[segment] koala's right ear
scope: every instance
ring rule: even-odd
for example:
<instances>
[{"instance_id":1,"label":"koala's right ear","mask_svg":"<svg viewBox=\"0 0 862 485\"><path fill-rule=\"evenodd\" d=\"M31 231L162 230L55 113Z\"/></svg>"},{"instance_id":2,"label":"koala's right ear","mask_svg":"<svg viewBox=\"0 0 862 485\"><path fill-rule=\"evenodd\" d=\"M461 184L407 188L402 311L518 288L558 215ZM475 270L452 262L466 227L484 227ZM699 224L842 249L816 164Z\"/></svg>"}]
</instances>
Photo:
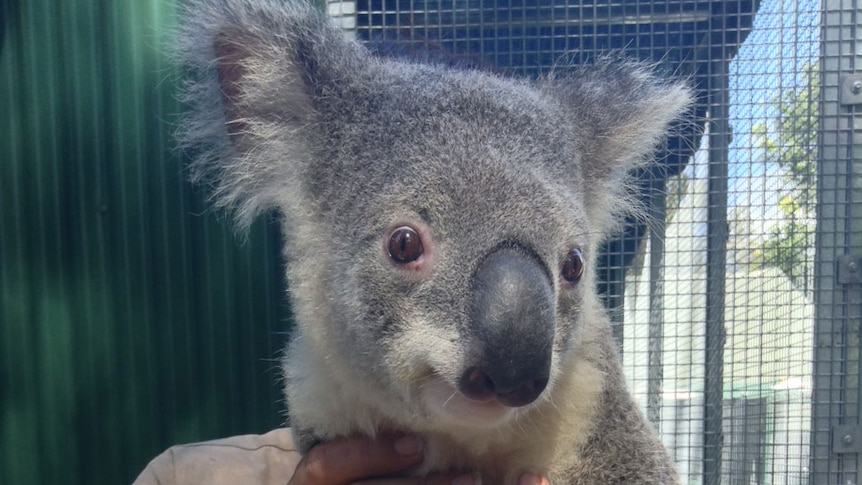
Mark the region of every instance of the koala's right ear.
<instances>
[{"instance_id":1,"label":"koala's right ear","mask_svg":"<svg viewBox=\"0 0 862 485\"><path fill-rule=\"evenodd\" d=\"M190 0L185 4L177 45L171 48L187 72L182 100L189 106L178 131L179 142L191 157L191 179L212 187L212 201L218 207L233 211L239 228L247 227L258 213L298 195L299 174L303 172L303 163L316 159L311 152L323 142L312 127L321 120L320 99L334 95L363 67L367 52L357 44L345 39L343 33L312 5L302 1L284 2L273 0Z\"/></svg>"},{"instance_id":2,"label":"koala's right ear","mask_svg":"<svg viewBox=\"0 0 862 485\"><path fill-rule=\"evenodd\" d=\"M652 67L617 57L601 58L593 65L576 68L570 76L556 76L554 72L545 82L544 86L568 111L575 139L579 141L582 153L581 168L583 173L588 213L596 231L605 235L618 228L623 215L639 212L634 190L629 182L631 171L649 162L660 141L665 137L672 122L682 119L682 114L692 105L693 93L686 83L667 80L655 74Z\"/></svg>"}]
</instances>

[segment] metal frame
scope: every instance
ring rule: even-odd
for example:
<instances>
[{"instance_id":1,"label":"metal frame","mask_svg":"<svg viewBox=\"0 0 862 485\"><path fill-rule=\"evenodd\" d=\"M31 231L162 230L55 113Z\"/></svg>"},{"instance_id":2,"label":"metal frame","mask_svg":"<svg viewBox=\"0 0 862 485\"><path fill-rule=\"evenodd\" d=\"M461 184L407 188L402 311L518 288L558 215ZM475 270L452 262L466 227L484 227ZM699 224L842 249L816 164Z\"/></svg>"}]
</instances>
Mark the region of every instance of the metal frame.
<instances>
[{"instance_id":1,"label":"metal frame","mask_svg":"<svg viewBox=\"0 0 862 485\"><path fill-rule=\"evenodd\" d=\"M860 332L862 328L862 286L859 281L844 277L859 270L855 260L862 254L862 105L854 90L855 78L862 67L862 14L858 0L824 0L822 12L820 152L818 178L818 226L816 246L815 339L811 460L811 484L859 484L862 455L860 428L860 356Z\"/></svg>"}]
</instances>

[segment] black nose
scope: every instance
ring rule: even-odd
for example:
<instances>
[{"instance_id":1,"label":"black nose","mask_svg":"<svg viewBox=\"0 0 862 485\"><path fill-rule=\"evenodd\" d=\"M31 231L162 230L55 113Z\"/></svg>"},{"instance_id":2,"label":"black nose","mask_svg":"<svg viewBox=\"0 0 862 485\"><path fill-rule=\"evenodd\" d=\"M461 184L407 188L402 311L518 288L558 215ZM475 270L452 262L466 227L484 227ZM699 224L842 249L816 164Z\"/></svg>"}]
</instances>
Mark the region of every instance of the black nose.
<instances>
[{"instance_id":1,"label":"black nose","mask_svg":"<svg viewBox=\"0 0 862 485\"><path fill-rule=\"evenodd\" d=\"M500 249L489 255L482 263L474 276L470 328L473 345L458 384L460 390L466 397L477 400L496 399L505 406L517 407L531 403L539 397L548 383L554 334L554 305L553 290L547 273L537 258L528 251L517 247Z\"/></svg>"},{"instance_id":2,"label":"black nose","mask_svg":"<svg viewBox=\"0 0 862 485\"><path fill-rule=\"evenodd\" d=\"M464 373L459 382L459 388L464 395L471 399L485 401L494 398L503 405L511 407L518 407L526 405L536 400L546 387L548 380L547 375L520 383L514 382L515 387L511 388L511 382L497 378L496 383L489 373L489 370L481 367L470 367ZM501 387L498 383L510 384L510 387Z\"/></svg>"}]
</instances>

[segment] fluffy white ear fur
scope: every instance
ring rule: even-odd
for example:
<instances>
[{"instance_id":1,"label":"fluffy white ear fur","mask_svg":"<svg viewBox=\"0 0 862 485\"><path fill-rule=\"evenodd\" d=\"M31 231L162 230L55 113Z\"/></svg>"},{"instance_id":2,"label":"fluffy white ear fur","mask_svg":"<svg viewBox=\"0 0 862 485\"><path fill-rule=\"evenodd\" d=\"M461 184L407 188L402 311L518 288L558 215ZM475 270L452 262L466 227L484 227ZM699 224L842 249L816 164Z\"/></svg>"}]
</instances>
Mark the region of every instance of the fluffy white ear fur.
<instances>
[{"instance_id":1,"label":"fluffy white ear fur","mask_svg":"<svg viewBox=\"0 0 862 485\"><path fill-rule=\"evenodd\" d=\"M616 58L606 58L586 68L576 68L574 73L563 77L558 72L552 73L543 85L552 95L557 96L567 109L582 151L581 168L584 174L586 198L591 219L601 234L612 233L622 214L643 215L638 212L640 206L633 188L629 186L629 177L632 171L648 162L654 154L660 142L667 134L668 126L680 117L693 101L691 90L683 83L664 81L656 76L649 66Z\"/></svg>"},{"instance_id":2,"label":"fluffy white ear fur","mask_svg":"<svg viewBox=\"0 0 862 485\"><path fill-rule=\"evenodd\" d=\"M367 52L355 43L349 41L308 3L271 0L190 0L184 5L184 21L173 49L175 57L186 69L186 83L183 100L189 107L177 134L181 144L191 156L191 179L210 186L214 206L234 212L238 229L246 228L256 215L283 202L282 197L290 192L305 161L312 159L309 132L317 117L313 96L330 83L349 78L338 73L360 70Z\"/></svg>"}]
</instances>

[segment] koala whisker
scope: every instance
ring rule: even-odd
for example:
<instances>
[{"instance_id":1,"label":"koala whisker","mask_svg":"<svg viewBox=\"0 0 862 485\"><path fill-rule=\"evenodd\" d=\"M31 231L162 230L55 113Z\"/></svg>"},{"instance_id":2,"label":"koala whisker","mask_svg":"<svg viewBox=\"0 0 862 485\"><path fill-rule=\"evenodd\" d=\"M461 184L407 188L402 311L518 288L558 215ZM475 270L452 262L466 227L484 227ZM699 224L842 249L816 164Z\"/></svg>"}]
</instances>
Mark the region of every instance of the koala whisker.
<instances>
[{"instance_id":1,"label":"koala whisker","mask_svg":"<svg viewBox=\"0 0 862 485\"><path fill-rule=\"evenodd\" d=\"M458 395L458 391L455 391L443 402L442 407L446 408L445 407Z\"/></svg>"}]
</instances>

